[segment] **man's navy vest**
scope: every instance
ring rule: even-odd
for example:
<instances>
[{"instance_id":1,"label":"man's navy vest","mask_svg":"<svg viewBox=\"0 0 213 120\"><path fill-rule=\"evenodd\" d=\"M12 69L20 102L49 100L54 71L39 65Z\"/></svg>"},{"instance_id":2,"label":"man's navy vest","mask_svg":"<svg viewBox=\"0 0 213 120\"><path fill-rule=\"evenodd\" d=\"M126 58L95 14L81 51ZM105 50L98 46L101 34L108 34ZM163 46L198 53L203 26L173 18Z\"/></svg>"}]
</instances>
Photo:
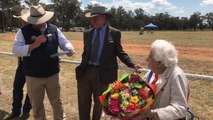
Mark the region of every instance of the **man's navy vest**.
<instances>
[{"instance_id":1,"label":"man's navy vest","mask_svg":"<svg viewBox=\"0 0 213 120\"><path fill-rule=\"evenodd\" d=\"M58 47L58 34L57 29L54 25L50 24L47 24L47 28L45 31L45 35L47 39L47 41L37 48L32 51L29 56L24 57L23 62L24 71L26 76L37 77L47 77L55 74L59 72L59 58L57 57L51 58L50 55L56 53L57 53ZM31 44L35 41L35 37L36 37L42 34L40 30L39 29L35 29L32 24L29 24L21 28L25 40L25 44Z\"/></svg>"}]
</instances>

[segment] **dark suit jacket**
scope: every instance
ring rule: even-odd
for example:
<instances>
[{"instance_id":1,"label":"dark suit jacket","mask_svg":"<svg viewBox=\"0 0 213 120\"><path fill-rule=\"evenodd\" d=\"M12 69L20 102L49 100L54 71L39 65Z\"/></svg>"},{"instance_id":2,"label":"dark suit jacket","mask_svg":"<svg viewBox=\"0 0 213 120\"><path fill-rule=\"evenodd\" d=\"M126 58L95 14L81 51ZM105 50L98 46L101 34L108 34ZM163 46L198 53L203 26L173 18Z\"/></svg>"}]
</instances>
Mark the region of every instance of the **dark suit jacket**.
<instances>
[{"instance_id":1,"label":"dark suit jacket","mask_svg":"<svg viewBox=\"0 0 213 120\"><path fill-rule=\"evenodd\" d=\"M124 52L122 47L121 44L121 32L118 30L109 26L107 26L106 29L104 41L104 44L102 52L100 59L100 65L98 68L100 73L100 79L102 83L107 84L114 82L116 79L117 81L117 73L118 65L116 57L119 57L120 60L129 67L131 67L133 68L135 64L132 61L128 55ZM88 65L90 54L90 52L92 37L94 30L94 28L93 28L84 32L84 51L83 51L81 64L76 68L76 78L78 81L80 76L81 77L84 73Z\"/></svg>"}]
</instances>

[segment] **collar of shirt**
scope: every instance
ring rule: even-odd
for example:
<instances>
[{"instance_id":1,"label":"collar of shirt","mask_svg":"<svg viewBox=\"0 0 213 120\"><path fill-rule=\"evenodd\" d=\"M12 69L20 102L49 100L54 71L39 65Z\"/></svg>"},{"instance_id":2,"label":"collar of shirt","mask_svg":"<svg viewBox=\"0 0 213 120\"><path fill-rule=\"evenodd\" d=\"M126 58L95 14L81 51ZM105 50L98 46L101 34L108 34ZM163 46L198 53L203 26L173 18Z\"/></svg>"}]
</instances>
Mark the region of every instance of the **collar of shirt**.
<instances>
[{"instance_id":1,"label":"collar of shirt","mask_svg":"<svg viewBox=\"0 0 213 120\"><path fill-rule=\"evenodd\" d=\"M96 36L97 32L98 29L99 29L100 38L101 42L104 38L105 36L106 27L107 25L105 23L105 25L100 28L99 28L94 30L93 36ZM93 38L94 40L94 37Z\"/></svg>"},{"instance_id":2,"label":"collar of shirt","mask_svg":"<svg viewBox=\"0 0 213 120\"><path fill-rule=\"evenodd\" d=\"M47 23L45 23L45 24L41 29L40 27L40 32L41 30L43 35L44 34L47 27Z\"/></svg>"}]
</instances>

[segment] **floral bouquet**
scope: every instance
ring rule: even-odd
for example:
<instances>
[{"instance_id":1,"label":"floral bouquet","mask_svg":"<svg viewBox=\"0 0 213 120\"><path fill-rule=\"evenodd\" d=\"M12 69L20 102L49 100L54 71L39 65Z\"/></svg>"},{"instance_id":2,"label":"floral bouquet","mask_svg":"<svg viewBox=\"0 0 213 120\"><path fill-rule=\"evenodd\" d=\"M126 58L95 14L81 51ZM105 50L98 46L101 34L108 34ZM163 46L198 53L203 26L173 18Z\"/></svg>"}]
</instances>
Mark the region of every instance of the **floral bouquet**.
<instances>
[{"instance_id":1,"label":"floral bouquet","mask_svg":"<svg viewBox=\"0 0 213 120\"><path fill-rule=\"evenodd\" d=\"M124 74L121 78L121 79L114 82L99 98L101 103L103 107L103 111L108 115L120 118L131 117L136 115L144 111L153 103L155 95L156 88L155 85L147 83L137 74L133 74L129 75L128 74Z\"/></svg>"}]
</instances>

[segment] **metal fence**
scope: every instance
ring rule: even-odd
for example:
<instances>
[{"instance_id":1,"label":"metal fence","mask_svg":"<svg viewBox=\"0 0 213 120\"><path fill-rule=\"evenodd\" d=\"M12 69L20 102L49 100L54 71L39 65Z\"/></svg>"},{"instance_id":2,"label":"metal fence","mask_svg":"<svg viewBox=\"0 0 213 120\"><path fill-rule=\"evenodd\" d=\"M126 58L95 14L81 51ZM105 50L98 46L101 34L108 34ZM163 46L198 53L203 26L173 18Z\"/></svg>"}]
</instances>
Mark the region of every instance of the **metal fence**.
<instances>
[{"instance_id":1,"label":"metal fence","mask_svg":"<svg viewBox=\"0 0 213 120\"><path fill-rule=\"evenodd\" d=\"M77 85L75 77L75 71L74 73L76 66L81 62L77 61L74 61L62 59L60 65L60 79L62 88L61 92L65 110L68 120L78 120L77 94ZM213 99L213 94L201 94L207 91L212 89L205 90L207 89L202 87L208 84L213 87L213 76L202 75L192 74L186 73L189 78L193 77L193 80L190 80L191 87L191 91L190 106L191 109L200 119L207 120L213 119L213 116L209 116L213 111L213 102L208 105L204 99L209 97ZM0 96L0 120L1 118L1 111L7 111L3 114L9 114L11 110L12 96L13 82L17 65L17 58L15 57L10 53L0 52L0 85L2 94ZM44 102L47 116L48 119L52 119L52 110L48 100L46 97ZM125 67L120 67L119 70L119 76L120 76L124 73L131 73L133 72L131 68ZM195 86L196 82L199 82L200 93L194 93L193 91L198 88ZM198 101L197 102L196 94L200 94L200 95L202 102ZM141 75L142 75L149 70L146 69L142 69L142 71ZM25 91L26 93L26 89L25 87ZM195 80L198 79L200 80ZM205 80L204 82L202 81Z\"/></svg>"},{"instance_id":2,"label":"metal fence","mask_svg":"<svg viewBox=\"0 0 213 120\"><path fill-rule=\"evenodd\" d=\"M195 74L189 73L185 73L187 77L192 78L206 80L213 80L213 76L205 75ZM80 64L80 61L76 61L72 60L61 59L60 62L63 63L79 64ZM123 66L119 66L119 70L123 70L134 71L134 69L127 67ZM0 52L0 54L6 55L13 56L13 54L8 52ZM141 69L137 72L148 72L148 69L142 68L144 69Z\"/></svg>"}]
</instances>

